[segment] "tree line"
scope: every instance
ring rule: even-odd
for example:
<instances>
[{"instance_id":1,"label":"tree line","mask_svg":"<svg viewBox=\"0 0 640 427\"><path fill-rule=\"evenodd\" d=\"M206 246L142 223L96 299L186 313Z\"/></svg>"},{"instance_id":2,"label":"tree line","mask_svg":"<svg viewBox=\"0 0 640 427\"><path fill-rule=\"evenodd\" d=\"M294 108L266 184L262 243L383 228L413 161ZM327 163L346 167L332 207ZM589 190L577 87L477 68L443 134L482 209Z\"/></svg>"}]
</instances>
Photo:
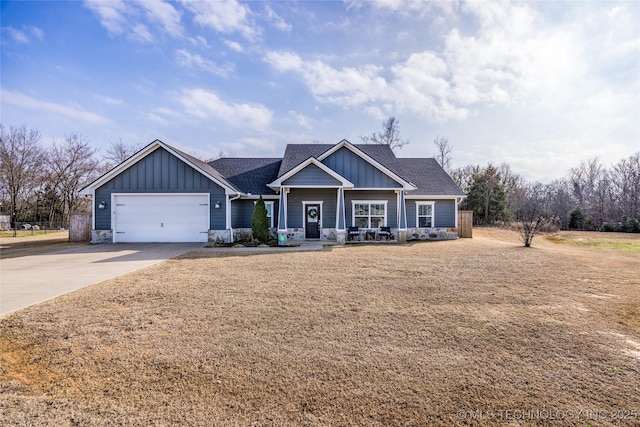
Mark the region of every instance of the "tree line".
<instances>
[{"instance_id":1,"label":"tree line","mask_svg":"<svg viewBox=\"0 0 640 427\"><path fill-rule=\"evenodd\" d=\"M70 213L75 212L83 212L90 211L89 201L78 194L80 190L99 176L134 153L137 147L128 146L120 141L113 143L104 156L99 157L97 149L93 148L87 138L77 133L66 134L62 140L54 140L48 145L44 145L39 131L25 125L5 127L0 123L0 210L11 217L12 226L20 222L40 223L52 228L56 225L68 228Z\"/></svg>"},{"instance_id":2,"label":"tree line","mask_svg":"<svg viewBox=\"0 0 640 427\"><path fill-rule=\"evenodd\" d=\"M446 137L436 137L434 141L437 151L434 156L467 195L459 209L474 211L474 225L489 225L530 222L540 218L551 219L561 229L640 232L640 151L608 167L595 158L589 159L570 169L568 175L546 184L528 182L507 164L469 165L451 169L452 147ZM112 143L101 157L86 137L76 133L67 134L63 138L44 145L39 131L26 126L6 127L0 124L0 210L12 216L12 222L32 222L68 225L70 213L90 211L89 201L79 196L79 191L95 179L133 154L140 147L126 144L120 140ZM394 149L400 149L410 142L399 137L399 121L393 117L383 123L383 132L362 138L365 143L389 144Z\"/></svg>"},{"instance_id":3,"label":"tree line","mask_svg":"<svg viewBox=\"0 0 640 427\"><path fill-rule=\"evenodd\" d=\"M597 157L580 162L578 166L571 168L566 176L545 184L538 182L528 182L521 176L513 172L508 164L469 165L449 170L451 176L468 196L461 204L460 209L473 211L475 225L491 225L528 220L533 216L553 219L561 229L640 232L640 151L628 157L622 159L609 167L602 164Z\"/></svg>"}]
</instances>

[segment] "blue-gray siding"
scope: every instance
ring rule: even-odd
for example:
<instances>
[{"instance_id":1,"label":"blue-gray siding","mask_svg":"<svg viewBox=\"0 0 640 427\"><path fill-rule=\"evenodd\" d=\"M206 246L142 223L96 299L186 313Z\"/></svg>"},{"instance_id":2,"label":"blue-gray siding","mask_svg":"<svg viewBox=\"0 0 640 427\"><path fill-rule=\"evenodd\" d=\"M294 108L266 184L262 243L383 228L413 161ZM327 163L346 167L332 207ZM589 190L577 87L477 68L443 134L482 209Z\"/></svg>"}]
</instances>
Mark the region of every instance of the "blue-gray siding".
<instances>
[{"instance_id":1,"label":"blue-gray siding","mask_svg":"<svg viewBox=\"0 0 640 427\"><path fill-rule=\"evenodd\" d=\"M434 208L435 222L434 227L439 228L451 228L455 227L455 200L451 199L447 200L424 200L424 202L435 202ZM406 201L407 213L407 223L408 227L417 227L416 220L416 200L409 200Z\"/></svg>"},{"instance_id":2,"label":"blue-gray siding","mask_svg":"<svg viewBox=\"0 0 640 427\"><path fill-rule=\"evenodd\" d=\"M300 185L303 186L337 186L341 185L341 182L331 176L314 164L310 164L290 178L283 182L283 185L290 186Z\"/></svg>"},{"instance_id":3,"label":"blue-gray siding","mask_svg":"<svg viewBox=\"0 0 640 427\"><path fill-rule=\"evenodd\" d=\"M288 209L287 226L290 228L304 228L303 205L303 201L322 201L321 223L323 228L335 228L337 203L337 189L300 189L292 188L287 196Z\"/></svg>"},{"instance_id":4,"label":"blue-gray siding","mask_svg":"<svg viewBox=\"0 0 640 427\"><path fill-rule=\"evenodd\" d=\"M226 229L225 206L225 190L217 184L161 147L154 151L97 189L95 193L94 208L96 221L95 228L99 230L111 230L111 209L98 209L97 206L100 201L106 201L110 203L112 193L210 193L210 230ZM216 210L215 205L219 200L221 207Z\"/></svg>"},{"instance_id":5,"label":"blue-gray siding","mask_svg":"<svg viewBox=\"0 0 640 427\"><path fill-rule=\"evenodd\" d=\"M383 173L378 169L347 148L341 148L321 162L333 170L353 183L356 188L400 188L401 185Z\"/></svg>"},{"instance_id":6,"label":"blue-gray siding","mask_svg":"<svg viewBox=\"0 0 640 427\"><path fill-rule=\"evenodd\" d=\"M231 202L231 224L232 228L251 228L254 209L256 200L236 200ZM273 226L277 227L279 201L265 200L265 202L274 202L274 213Z\"/></svg>"},{"instance_id":7,"label":"blue-gray siding","mask_svg":"<svg viewBox=\"0 0 640 427\"><path fill-rule=\"evenodd\" d=\"M387 208L386 219L388 227L397 227L397 195L395 191L387 190L377 191L373 190L369 191L349 191L345 190L345 208L347 227L352 226L353 224L353 208L352 201L356 200L361 201L369 200L372 201L387 201Z\"/></svg>"}]
</instances>

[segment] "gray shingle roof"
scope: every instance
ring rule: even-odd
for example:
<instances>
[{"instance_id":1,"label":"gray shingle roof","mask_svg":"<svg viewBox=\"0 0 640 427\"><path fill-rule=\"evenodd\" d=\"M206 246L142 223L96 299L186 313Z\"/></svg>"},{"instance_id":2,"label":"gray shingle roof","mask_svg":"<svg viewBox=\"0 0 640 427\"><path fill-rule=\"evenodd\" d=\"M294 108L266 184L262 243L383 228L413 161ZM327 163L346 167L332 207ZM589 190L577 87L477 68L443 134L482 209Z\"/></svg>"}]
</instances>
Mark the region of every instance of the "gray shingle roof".
<instances>
[{"instance_id":1,"label":"gray shingle roof","mask_svg":"<svg viewBox=\"0 0 640 427\"><path fill-rule=\"evenodd\" d=\"M396 158L398 164L408 180L415 185L417 189L408 193L408 196L420 195L447 196L464 196L465 194L455 183L451 177L446 172L433 158Z\"/></svg>"},{"instance_id":2,"label":"gray shingle roof","mask_svg":"<svg viewBox=\"0 0 640 427\"><path fill-rule=\"evenodd\" d=\"M169 147L179 154L187 159L193 164L197 166L220 182L237 191L239 190L242 191L241 188L236 186L231 182L227 178L225 174L220 172L215 168L199 159L192 156L179 150L174 147Z\"/></svg>"},{"instance_id":3,"label":"gray shingle roof","mask_svg":"<svg viewBox=\"0 0 640 427\"><path fill-rule=\"evenodd\" d=\"M208 163L214 168L224 175L227 179L243 192L258 195L271 195L276 193L266 185L277 179L282 159L278 158L221 158Z\"/></svg>"},{"instance_id":4,"label":"gray shingle roof","mask_svg":"<svg viewBox=\"0 0 640 427\"><path fill-rule=\"evenodd\" d=\"M285 151L277 177L280 177L311 157L316 158L335 145L331 144L288 144Z\"/></svg>"},{"instance_id":5,"label":"gray shingle roof","mask_svg":"<svg viewBox=\"0 0 640 427\"><path fill-rule=\"evenodd\" d=\"M222 158L209 163L210 166L224 176L226 180L245 193L268 195L276 194L267 185L311 157L316 158L332 148L335 144L289 144L286 148L283 158ZM413 195L456 196L465 195L434 158L397 158L388 145L376 145L358 144L354 146L403 179L415 185L417 189L408 193L409 197Z\"/></svg>"},{"instance_id":6,"label":"gray shingle roof","mask_svg":"<svg viewBox=\"0 0 640 427\"><path fill-rule=\"evenodd\" d=\"M331 149L336 144L288 144L286 148L281 167L278 176L281 176L311 157L316 158L325 152ZM395 155L388 145L368 144L351 144L366 154L400 177L404 178L397 166Z\"/></svg>"}]
</instances>

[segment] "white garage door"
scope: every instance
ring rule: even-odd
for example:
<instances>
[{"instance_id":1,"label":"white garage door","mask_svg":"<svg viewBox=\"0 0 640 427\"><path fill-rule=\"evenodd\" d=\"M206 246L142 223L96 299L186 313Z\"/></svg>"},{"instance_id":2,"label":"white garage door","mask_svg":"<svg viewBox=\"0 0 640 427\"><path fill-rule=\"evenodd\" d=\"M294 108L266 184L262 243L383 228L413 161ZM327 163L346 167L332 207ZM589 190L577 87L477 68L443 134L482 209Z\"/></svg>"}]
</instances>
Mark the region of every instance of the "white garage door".
<instances>
[{"instance_id":1,"label":"white garage door","mask_svg":"<svg viewBox=\"0 0 640 427\"><path fill-rule=\"evenodd\" d=\"M126 195L113 195L113 207L112 220L114 236L114 242L206 242L208 238L209 220L209 194L170 194L154 195L128 194Z\"/></svg>"}]
</instances>

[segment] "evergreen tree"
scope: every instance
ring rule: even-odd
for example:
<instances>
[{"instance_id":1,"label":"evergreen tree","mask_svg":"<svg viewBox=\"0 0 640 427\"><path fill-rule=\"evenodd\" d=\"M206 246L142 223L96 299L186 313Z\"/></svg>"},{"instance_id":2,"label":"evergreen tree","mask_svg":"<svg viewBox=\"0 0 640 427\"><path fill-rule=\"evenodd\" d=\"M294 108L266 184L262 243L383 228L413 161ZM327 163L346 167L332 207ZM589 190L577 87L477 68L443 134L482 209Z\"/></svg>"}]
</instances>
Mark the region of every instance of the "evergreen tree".
<instances>
[{"instance_id":1,"label":"evergreen tree","mask_svg":"<svg viewBox=\"0 0 640 427\"><path fill-rule=\"evenodd\" d=\"M569 227L570 230L582 230L584 227L584 215L582 211L578 205L570 214Z\"/></svg>"},{"instance_id":2,"label":"evergreen tree","mask_svg":"<svg viewBox=\"0 0 640 427\"><path fill-rule=\"evenodd\" d=\"M253 238L263 243L267 242L269 235L269 227L266 207L261 195L255 206L253 215L252 220L252 230Z\"/></svg>"},{"instance_id":3,"label":"evergreen tree","mask_svg":"<svg viewBox=\"0 0 640 427\"><path fill-rule=\"evenodd\" d=\"M470 186L468 192L468 196L464 203L463 209L474 210L474 222L477 224L489 225L499 221L505 221L509 219L509 214L506 208L506 195L499 171L494 166L490 165L485 169L473 174Z\"/></svg>"}]
</instances>

